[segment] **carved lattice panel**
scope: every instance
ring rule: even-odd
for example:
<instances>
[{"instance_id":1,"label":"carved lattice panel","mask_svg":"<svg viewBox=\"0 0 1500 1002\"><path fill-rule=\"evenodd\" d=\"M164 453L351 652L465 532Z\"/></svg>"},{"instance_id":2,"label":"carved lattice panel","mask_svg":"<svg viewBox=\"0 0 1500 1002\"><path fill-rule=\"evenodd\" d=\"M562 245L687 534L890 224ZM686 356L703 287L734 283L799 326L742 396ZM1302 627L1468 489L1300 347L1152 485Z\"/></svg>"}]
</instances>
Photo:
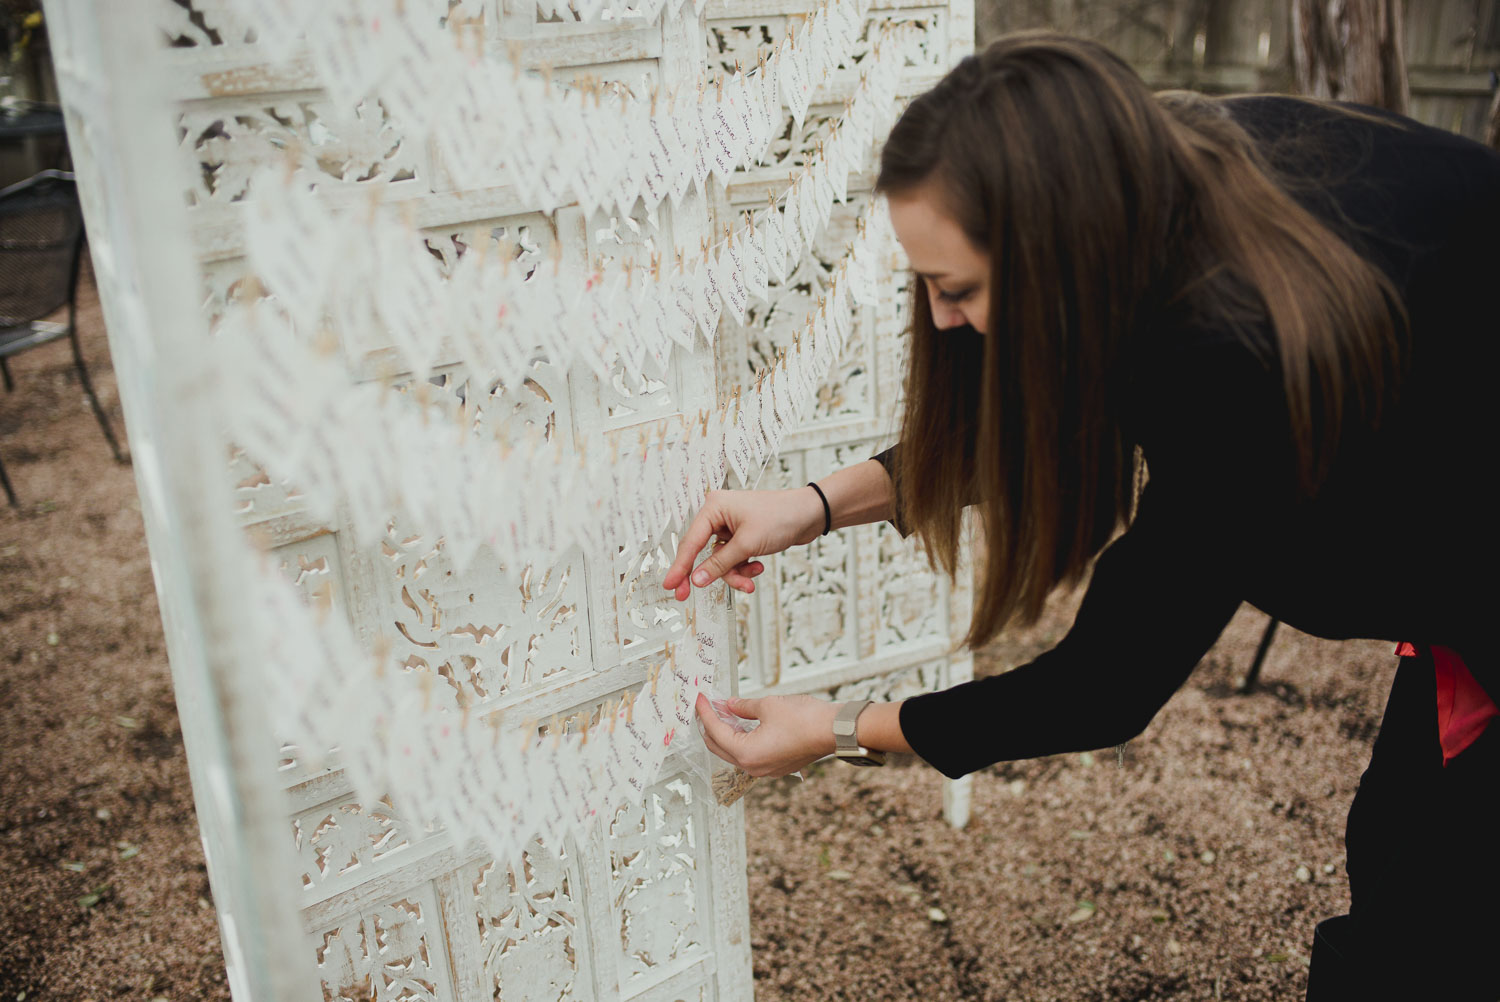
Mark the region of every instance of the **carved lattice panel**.
<instances>
[{"instance_id":1,"label":"carved lattice panel","mask_svg":"<svg viewBox=\"0 0 1500 1002\"><path fill-rule=\"evenodd\" d=\"M404 534L394 528L381 548L386 613L395 632L393 658L405 670L430 674L437 690L457 708L510 703L561 684L588 670L586 584L581 556L573 551L551 567L526 566L520 570L517 584L488 547L482 547L469 568L459 571L445 551L445 541L418 534Z\"/></svg>"},{"instance_id":2,"label":"carved lattice panel","mask_svg":"<svg viewBox=\"0 0 1500 1002\"><path fill-rule=\"evenodd\" d=\"M452 883L459 895L448 907L467 928L477 930L478 978L485 999L579 999L593 997L593 967L582 899L583 886L575 853L532 842L515 865L488 859L461 867Z\"/></svg>"},{"instance_id":3,"label":"carved lattice panel","mask_svg":"<svg viewBox=\"0 0 1500 1002\"><path fill-rule=\"evenodd\" d=\"M321 982L324 1002L446 1002L457 998L451 985L443 925L435 894L430 884L424 884L372 907L348 915L315 933L317 974Z\"/></svg>"},{"instance_id":4,"label":"carved lattice panel","mask_svg":"<svg viewBox=\"0 0 1500 1002\"><path fill-rule=\"evenodd\" d=\"M292 832L301 868L301 882L309 901L322 900L367 880L377 871L388 871L401 863L415 845L430 837L436 829L405 816L388 797L365 804L355 797L345 797L296 813L292 819Z\"/></svg>"},{"instance_id":5,"label":"carved lattice panel","mask_svg":"<svg viewBox=\"0 0 1500 1002\"><path fill-rule=\"evenodd\" d=\"M157 0L151 10L157 27L171 46L182 48L213 47L234 47L254 43L255 35L252 25L240 15L237 5L226 0Z\"/></svg>"},{"instance_id":6,"label":"carved lattice panel","mask_svg":"<svg viewBox=\"0 0 1500 1002\"><path fill-rule=\"evenodd\" d=\"M676 640L686 632L686 621L682 605L660 587L660 581L676 553L678 534L669 530L657 538L632 546L619 546L612 573L619 648L623 658L632 658Z\"/></svg>"},{"instance_id":7,"label":"carved lattice panel","mask_svg":"<svg viewBox=\"0 0 1500 1002\"><path fill-rule=\"evenodd\" d=\"M721 369L729 383L751 381L758 370L770 366L779 351L794 348L793 335L829 289L829 278L854 236L854 224L867 205L865 198L851 198L850 203L836 205L829 223L782 280L769 282L769 303L752 302L743 325L727 315L722 321L725 344L720 348ZM800 437L824 424L875 419L877 415L874 342L868 333L860 310L843 352L816 394L812 407L797 432Z\"/></svg>"},{"instance_id":8,"label":"carved lattice panel","mask_svg":"<svg viewBox=\"0 0 1500 1002\"><path fill-rule=\"evenodd\" d=\"M904 540L889 523L880 523L869 531L862 540L867 557L873 557L873 567L868 573L877 584L866 612L874 627L873 648L881 653L929 641L946 642L947 636L946 581L933 571L924 554L909 540Z\"/></svg>"},{"instance_id":9,"label":"carved lattice panel","mask_svg":"<svg viewBox=\"0 0 1500 1002\"><path fill-rule=\"evenodd\" d=\"M710 942L706 875L702 871L702 856L706 847L704 811L700 791L681 775L650 787L642 805L623 810L612 819L609 828L610 904L618 931L616 959L621 985L630 995L707 955Z\"/></svg>"},{"instance_id":10,"label":"carved lattice panel","mask_svg":"<svg viewBox=\"0 0 1500 1002\"><path fill-rule=\"evenodd\" d=\"M191 105L178 117L182 153L190 162L189 172L196 182L188 192L190 203L227 203L242 200L249 191L251 174L264 165L275 164L304 172L317 184L344 185L406 181L415 178L422 167L422 157L407 143L382 106L370 99L347 111L322 100L288 98L275 103L214 101Z\"/></svg>"}]
</instances>

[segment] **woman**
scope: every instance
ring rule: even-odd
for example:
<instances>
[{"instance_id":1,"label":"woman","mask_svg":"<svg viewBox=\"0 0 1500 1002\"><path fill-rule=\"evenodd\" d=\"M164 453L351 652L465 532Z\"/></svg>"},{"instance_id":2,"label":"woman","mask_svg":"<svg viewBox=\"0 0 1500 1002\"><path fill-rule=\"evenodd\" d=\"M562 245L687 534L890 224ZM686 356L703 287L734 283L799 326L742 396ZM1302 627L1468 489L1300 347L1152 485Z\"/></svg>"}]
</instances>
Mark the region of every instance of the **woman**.
<instances>
[{"instance_id":1,"label":"woman","mask_svg":"<svg viewBox=\"0 0 1500 1002\"><path fill-rule=\"evenodd\" d=\"M886 519L919 536L934 561L953 573L964 505L977 504L988 544L968 642L979 646L1008 624L1034 619L1052 589L1093 572L1073 628L1055 649L1013 672L859 712L855 740L866 749L912 751L952 778L1003 760L1112 746L1136 736L1180 685L1243 601L1317 637L1374 637L1408 645L1347 828L1351 914L1319 926L1308 997L1500 998L1497 854L1488 820L1500 773L1500 725L1489 726L1500 689L1485 580L1496 550L1485 492L1495 425L1486 392L1496 371L1495 322L1486 300L1500 227L1500 156L1466 140L1384 113L1271 96L1211 100L1150 93L1126 64L1095 44L1053 35L1020 35L966 59L903 113L883 151L878 183L917 280L900 445L797 491L716 492L695 519L663 584L680 598L719 577L748 593L762 565L751 558L809 541L828 528ZM710 749L756 775L783 775L833 751L837 705L806 697L735 701L731 708L762 726L741 734L698 705ZM690 574L694 555L715 535L722 545ZM1138 497L1138 453L1149 474Z\"/></svg>"}]
</instances>

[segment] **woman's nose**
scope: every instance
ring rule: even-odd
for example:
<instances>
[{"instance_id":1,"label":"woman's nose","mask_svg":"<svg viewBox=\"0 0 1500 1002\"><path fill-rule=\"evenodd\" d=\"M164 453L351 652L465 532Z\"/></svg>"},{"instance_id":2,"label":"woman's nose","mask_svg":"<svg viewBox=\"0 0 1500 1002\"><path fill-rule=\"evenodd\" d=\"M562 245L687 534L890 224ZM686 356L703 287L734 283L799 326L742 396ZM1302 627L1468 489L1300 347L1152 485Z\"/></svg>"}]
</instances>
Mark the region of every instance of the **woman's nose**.
<instances>
[{"instance_id":1,"label":"woman's nose","mask_svg":"<svg viewBox=\"0 0 1500 1002\"><path fill-rule=\"evenodd\" d=\"M949 306L935 303L932 308L932 312L934 324L938 329L944 330L960 326L966 322L962 312Z\"/></svg>"}]
</instances>

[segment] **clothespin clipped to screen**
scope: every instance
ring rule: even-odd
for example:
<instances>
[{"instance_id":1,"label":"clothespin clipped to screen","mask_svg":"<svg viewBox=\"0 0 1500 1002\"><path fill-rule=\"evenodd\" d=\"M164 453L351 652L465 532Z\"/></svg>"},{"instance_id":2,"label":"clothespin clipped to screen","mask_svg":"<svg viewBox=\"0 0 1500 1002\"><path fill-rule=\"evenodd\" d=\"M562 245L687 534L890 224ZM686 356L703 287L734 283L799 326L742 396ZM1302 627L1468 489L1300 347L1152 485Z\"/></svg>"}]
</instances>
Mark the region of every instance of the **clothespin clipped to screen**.
<instances>
[{"instance_id":1,"label":"clothespin clipped to screen","mask_svg":"<svg viewBox=\"0 0 1500 1002\"><path fill-rule=\"evenodd\" d=\"M498 747L499 740L501 732L501 713L497 712L485 717L486 725L490 727L492 732L492 749Z\"/></svg>"},{"instance_id":2,"label":"clothespin clipped to screen","mask_svg":"<svg viewBox=\"0 0 1500 1002\"><path fill-rule=\"evenodd\" d=\"M636 698L636 694L634 690L626 690L624 696L626 719L627 724L633 724L633 711Z\"/></svg>"},{"instance_id":3,"label":"clothespin clipped to screen","mask_svg":"<svg viewBox=\"0 0 1500 1002\"><path fill-rule=\"evenodd\" d=\"M379 635L374 640L372 645L373 671L375 679L379 680L385 678L387 660L390 656L391 648L389 640L383 635Z\"/></svg>"},{"instance_id":4,"label":"clothespin clipped to screen","mask_svg":"<svg viewBox=\"0 0 1500 1002\"><path fill-rule=\"evenodd\" d=\"M660 272L661 256L660 252L654 251L651 255L651 270L653 281L659 284L661 279Z\"/></svg>"},{"instance_id":5,"label":"clothespin clipped to screen","mask_svg":"<svg viewBox=\"0 0 1500 1002\"><path fill-rule=\"evenodd\" d=\"M626 260L625 266L626 278L626 287L629 288L633 285L633 274L635 266L634 259Z\"/></svg>"},{"instance_id":6,"label":"clothespin clipped to screen","mask_svg":"<svg viewBox=\"0 0 1500 1002\"><path fill-rule=\"evenodd\" d=\"M512 39L505 42L509 59L513 69L513 82L520 81L523 49L519 40Z\"/></svg>"},{"instance_id":7,"label":"clothespin clipped to screen","mask_svg":"<svg viewBox=\"0 0 1500 1002\"><path fill-rule=\"evenodd\" d=\"M706 438L708 434L708 422L711 415L711 409L700 409L698 423L701 429L701 436Z\"/></svg>"},{"instance_id":8,"label":"clothespin clipped to screen","mask_svg":"<svg viewBox=\"0 0 1500 1002\"><path fill-rule=\"evenodd\" d=\"M522 733L522 751L523 755L528 751L531 746L533 737L540 722L537 718L528 718L523 722Z\"/></svg>"},{"instance_id":9,"label":"clothespin clipped to screen","mask_svg":"<svg viewBox=\"0 0 1500 1002\"><path fill-rule=\"evenodd\" d=\"M660 84L658 83L652 86L650 96L650 114L652 118L656 118L658 101L660 93Z\"/></svg>"},{"instance_id":10,"label":"clothespin clipped to screen","mask_svg":"<svg viewBox=\"0 0 1500 1002\"><path fill-rule=\"evenodd\" d=\"M549 251L553 266L553 277L556 278L559 274L562 255L562 246L559 240L555 237L553 237L550 244Z\"/></svg>"},{"instance_id":11,"label":"clothespin clipped to screen","mask_svg":"<svg viewBox=\"0 0 1500 1002\"><path fill-rule=\"evenodd\" d=\"M424 713L430 709L433 684L433 676L431 671L424 671L420 673L419 682L422 693L422 709Z\"/></svg>"},{"instance_id":12,"label":"clothespin clipped to screen","mask_svg":"<svg viewBox=\"0 0 1500 1002\"><path fill-rule=\"evenodd\" d=\"M590 714L586 711L580 713L580 725L581 736L580 747L587 745L590 722Z\"/></svg>"},{"instance_id":13,"label":"clothespin clipped to screen","mask_svg":"<svg viewBox=\"0 0 1500 1002\"><path fill-rule=\"evenodd\" d=\"M648 458L650 445L649 438L649 434L643 425L637 429L638 437L638 444L641 450L641 459L643 462Z\"/></svg>"},{"instance_id":14,"label":"clothespin clipped to screen","mask_svg":"<svg viewBox=\"0 0 1500 1002\"><path fill-rule=\"evenodd\" d=\"M552 739L552 744L555 749L560 745L562 737L562 719L560 714L553 714L549 724L549 735Z\"/></svg>"}]
</instances>

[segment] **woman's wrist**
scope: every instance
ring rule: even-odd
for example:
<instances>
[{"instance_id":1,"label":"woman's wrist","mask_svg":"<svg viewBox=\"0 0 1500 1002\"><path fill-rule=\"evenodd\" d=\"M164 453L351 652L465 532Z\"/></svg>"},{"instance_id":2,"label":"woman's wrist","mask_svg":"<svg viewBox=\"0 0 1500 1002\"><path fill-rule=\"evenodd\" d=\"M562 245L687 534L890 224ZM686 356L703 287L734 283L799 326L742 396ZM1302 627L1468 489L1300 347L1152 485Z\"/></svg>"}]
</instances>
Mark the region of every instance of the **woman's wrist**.
<instances>
[{"instance_id":1,"label":"woman's wrist","mask_svg":"<svg viewBox=\"0 0 1500 1002\"><path fill-rule=\"evenodd\" d=\"M809 484L801 488L793 489L793 493L798 496L801 506L801 529L797 537L798 542L805 545L812 542L822 535L825 522L825 510L823 497Z\"/></svg>"}]
</instances>

